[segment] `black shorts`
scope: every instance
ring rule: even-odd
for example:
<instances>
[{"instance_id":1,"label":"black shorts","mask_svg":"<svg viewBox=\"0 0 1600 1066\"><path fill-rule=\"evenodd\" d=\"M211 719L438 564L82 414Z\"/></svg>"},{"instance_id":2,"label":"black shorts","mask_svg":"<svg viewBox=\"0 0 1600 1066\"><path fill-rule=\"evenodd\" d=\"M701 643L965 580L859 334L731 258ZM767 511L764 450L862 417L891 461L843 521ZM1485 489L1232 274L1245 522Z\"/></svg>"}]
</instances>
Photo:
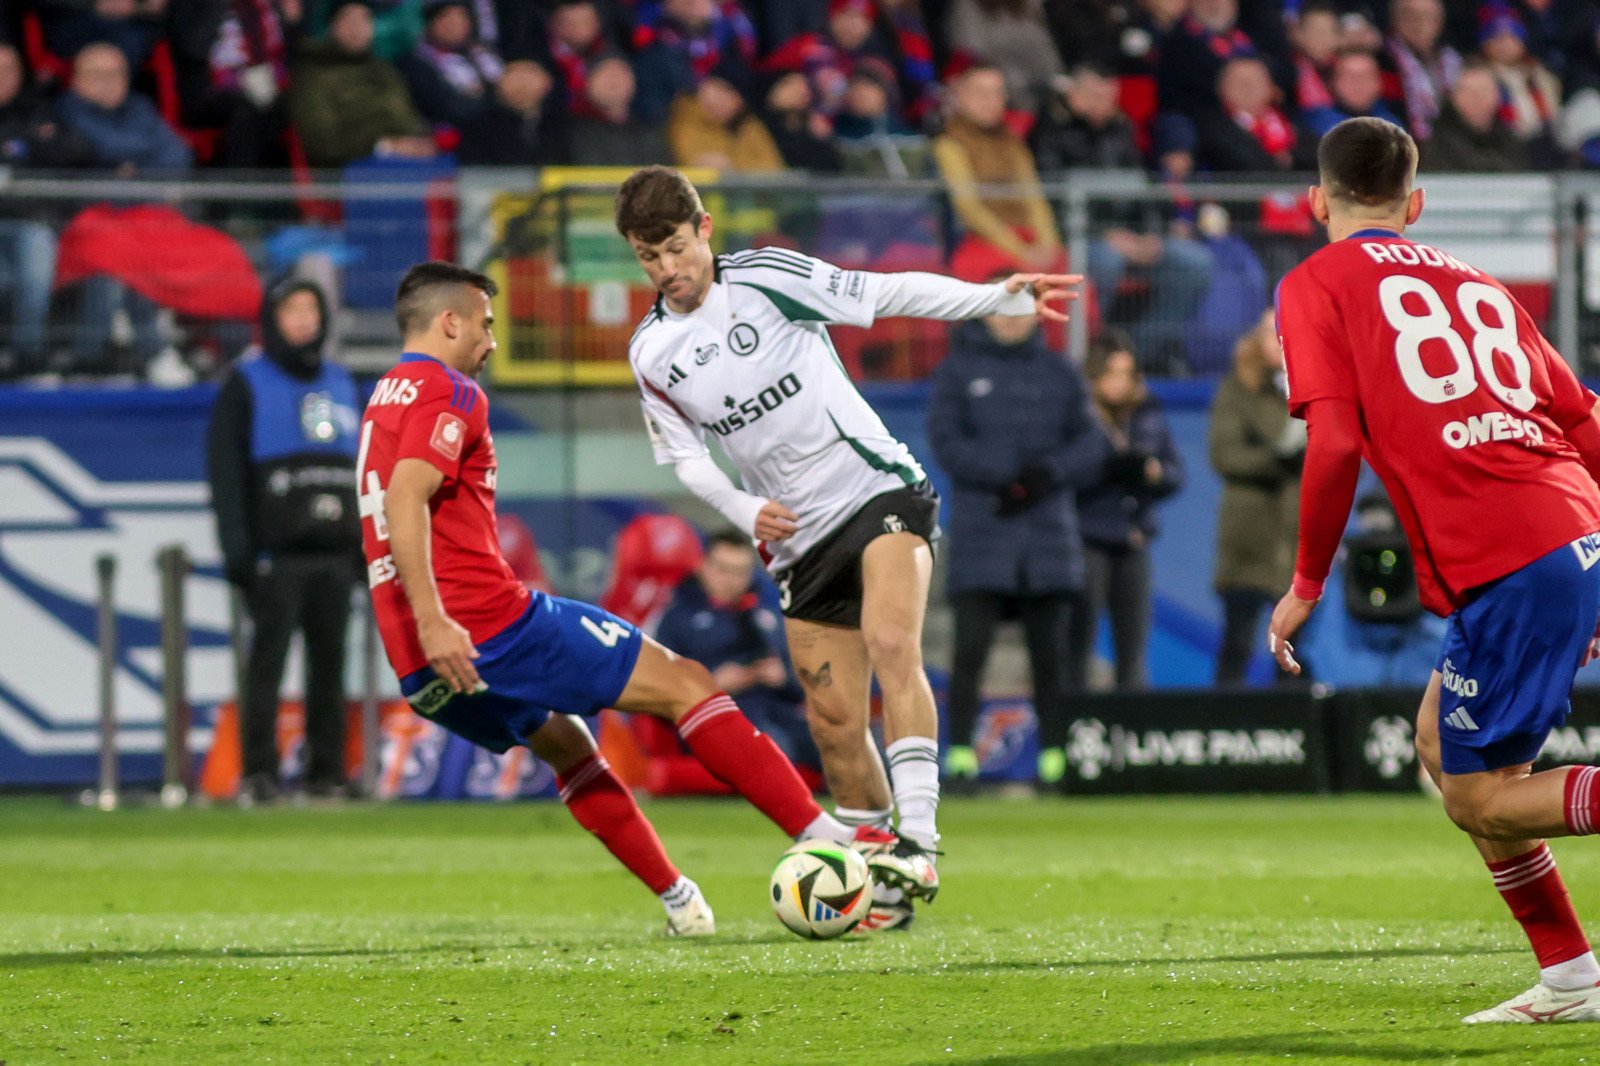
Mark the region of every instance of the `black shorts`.
<instances>
[{"instance_id":1,"label":"black shorts","mask_svg":"<svg viewBox=\"0 0 1600 1066\"><path fill-rule=\"evenodd\" d=\"M914 486L893 490L874 497L844 523L808 551L791 567L775 575L782 597L782 610L788 618L859 629L863 596L862 555L868 544L879 536L902 532L915 533L933 546L939 537L938 520L939 496L926 480Z\"/></svg>"}]
</instances>

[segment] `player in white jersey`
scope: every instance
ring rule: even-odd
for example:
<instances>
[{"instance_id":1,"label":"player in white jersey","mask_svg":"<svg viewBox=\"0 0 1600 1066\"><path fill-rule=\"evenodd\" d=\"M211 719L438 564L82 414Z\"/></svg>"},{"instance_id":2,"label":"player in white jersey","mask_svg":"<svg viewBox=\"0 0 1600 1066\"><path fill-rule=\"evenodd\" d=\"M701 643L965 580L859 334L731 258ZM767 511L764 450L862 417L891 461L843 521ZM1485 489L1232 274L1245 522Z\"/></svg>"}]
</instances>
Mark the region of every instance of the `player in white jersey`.
<instances>
[{"instance_id":1,"label":"player in white jersey","mask_svg":"<svg viewBox=\"0 0 1600 1066\"><path fill-rule=\"evenodd\" d=\"M954 320L1001 314L1066 319L1057 305L1074 298L1078 276L1020 274L994 285L971 285L936 274L852 272L796 252L770 247L716 257L711 250L712 221L692 184L676 170L655 165L633 173L617 194L617 225L660 295L631 339L629 351L657 463L673 465L684 485L757 540L781 591L790 651L808 698L810 723L842 821L886 826L896 808L901 849L933 853L937 845L938 764L935 706L920 654L939 503L920 465L860 395L835 354L826 324L868 326L878 317L907 316ZM875 675L882 691L888 775L868 732L871 680ZM874 911L874 924L890 928L910 921L910 902L891 897ZM718 468L706 445L717 439L744 482L742 491ZM932 899L939 884L929 862L927 879L901 886L908 896Z\"/></svg>"}]
</instances>

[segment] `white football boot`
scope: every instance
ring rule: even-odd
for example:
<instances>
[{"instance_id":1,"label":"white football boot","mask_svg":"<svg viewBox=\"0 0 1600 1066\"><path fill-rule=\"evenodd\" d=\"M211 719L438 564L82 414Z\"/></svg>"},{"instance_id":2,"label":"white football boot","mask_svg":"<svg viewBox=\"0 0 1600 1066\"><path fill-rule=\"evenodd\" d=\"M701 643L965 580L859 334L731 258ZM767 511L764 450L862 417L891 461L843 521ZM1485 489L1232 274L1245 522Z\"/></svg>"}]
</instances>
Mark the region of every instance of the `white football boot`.
<instances>
[{"instance_id":1,"label":"white football boot","mask_svg":"<svg viewBox=\"0 0 1600 1066\"><path fill-rule=\"evenodd\" d=\"M1600 986L1569 992L1552 989L1541 982L1525 992L1491 1008L1467 1016L1462 1019L1465 1024L1504 1023L1522 1024L1556 1022L1589 1022L1600 1021Z\"/></svg>"},{"instance_id":2,"label":"white football boot","mask_svg":"<svg viewBox=\"0 0 1600 1066\"><path fill-rule=\"evenodd\" d=\"M680 907L668 910L665 935L669 937L707 937L715 934L715 921L713 912L704 896L697 888L693 896Z\"/></svg>"},{"instance_id":3,"label":"white football boot","mask_svg":"<svg viewBox=\"0 0 1600 1066\"><path fill-rule=\"evenodd\" d=\"M907 899L920 899L932 903L941 885L935 862L937 853L924 848L914 841L885 830L863 826L857 828L850 846L866 858L875 881L879 884L902 889Z\"/></svg>"}]
</instances>

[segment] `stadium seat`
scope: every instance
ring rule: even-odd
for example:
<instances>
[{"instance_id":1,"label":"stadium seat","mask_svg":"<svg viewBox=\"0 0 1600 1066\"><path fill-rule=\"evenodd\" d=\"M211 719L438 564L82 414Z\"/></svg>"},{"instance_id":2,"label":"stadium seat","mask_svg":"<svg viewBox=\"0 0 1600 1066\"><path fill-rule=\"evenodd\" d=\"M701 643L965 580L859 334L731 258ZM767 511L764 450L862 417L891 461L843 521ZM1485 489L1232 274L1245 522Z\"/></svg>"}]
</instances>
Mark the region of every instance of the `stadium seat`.
<instances>
[{"instance_id":1,"label":"stadium seat","mask_svg":"<svg viewBox=\"0 0 1600 1066\"><path fill-rule=\"evenodd\" d=\"M1148 152L1151 147L1150 128L1158 109L1157 86L1154 77L1147 75L1132 75L1118 78L1119 106L1132 124L1136 142L1141 151Z\"/></svg>"}]
</instances>

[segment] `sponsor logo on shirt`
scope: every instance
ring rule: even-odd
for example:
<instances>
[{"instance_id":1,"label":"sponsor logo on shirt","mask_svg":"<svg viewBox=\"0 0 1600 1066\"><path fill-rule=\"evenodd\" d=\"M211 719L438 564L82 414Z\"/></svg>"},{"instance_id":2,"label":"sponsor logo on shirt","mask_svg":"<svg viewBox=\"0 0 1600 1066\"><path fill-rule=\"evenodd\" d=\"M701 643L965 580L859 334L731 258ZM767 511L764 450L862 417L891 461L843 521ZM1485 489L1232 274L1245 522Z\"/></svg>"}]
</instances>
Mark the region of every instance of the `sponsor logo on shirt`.
<instances>
[{"instance_id":1,"label":"sponsor logo on shirt","mask_svg":"<svg viewBox=\"0 0 1600 1066\"><path fill-rule=\"evenodd\" d=\"M387 554L379 558L372 560L368 565L368 576L369 588L374 588L396 578L399 574L392 554Z\"/></svg>"},{"instance_id":2,"label":"sponsor logo on shirt","mask_svg":"<svg viewBox=\"0 0 1600 1066\"><path fill-rule=\"evenodd\" d=\"M720 353L720 345L716 343L711 343L695 349L695 365L706 365Z\"/></svg>"},{"instance_id":3,"label":"sponsor logo on shirt","mask_svg":"<svg viewBox=\"0 0 1600 1066\"><path fill-rule=\"evenodd\" d=\"M740 401L730 395L725 397L723 403L730 413L725 417L713 422L709 421L701 423L704 428L722 437L726 437L761 419L768 413L774 411L787 400L802 391L803 385L795 374L791 373L781 378L773 385L762 390L754 397Z\"/></svg>"},{"instance_id":4,"label":"sponsor logo on shirt","mask_svg":"<svg viewBox=\"0 0 1600 1066\"><path fill-rule=\"evenodd\" d=\"M1600 533L1587 535L1573 542L1572 546L1580 562L1582 569L1586 571L1595 565L1600 559Z\"/></svg>"},{"instance_id":5,"label":"sponsor logo on shirt","mask_svg":"<svg viewBox=\"0 0 1600 1066\"><path fill-rule=\"evenodd\" d=\"M418 383L408 378L385 378L378 381L368 406L409 405L418 398Z\"/></svg>"},{"instance_id":6,"label":"sponsor logo on shirt","mask_svg":"<svg viewBox=\"0 0 1600 1066\"><path fill-rule=\"evenodd\" d=\"M830 275L827 284L827 292L831 295L836 297L839 295L841 283L845 272L839 268L835 268Z\"/></svg>"},{"instance_id":7,"label":"sponsor logo on shirt","mask_svg":"<svg viewBox=\"0 0 1600 1066\"><path fill-rule=\"evenodd\" d=\"M425 717L430 717L437 712L449 701L453 694L448 682L443 679L435 679L407 698L408 702L417 713Z\"/></svg>"},{"instance_id":8,"label":"sponsor logo on shirt","mask_svg":"<svg viewBox=\"0 0 1600 1066\"><path fill-rule=\"evenodd\" d=\"M760 342L759 334L755 327L747 323L742 322L735 325L730 331L727 338L730 349L738 356L748 356L755 352Z\"/></svg>"},{"instance_id":9,"label":"sponsor logo on shirt","mask_svg":"<svg viewBox=\"0 0 1600 1066\"><path fill-rule=\"evenodd\" d=\"M1445 443L1453 449L1460 450L1493 441L1522 440L1530 447L1542 445L1544 441L1542 428L1535 421L1516 418L1502 411L1493 411L1461 420L1451 421L1444 426L1442 433Z\"/></svg>"},{"instance_id":10,"label":"sponsor logo on shirt","mask_svg":"<svg viewBox=\"0 0 1600 1066\"><path fill-rule=\"evenodd\" d=\"M466 435L466 426L464 420L447 412L440 414L430 440L430 445L443 456L452 461L459 460Z\"/></svg>"}]
</instances>

